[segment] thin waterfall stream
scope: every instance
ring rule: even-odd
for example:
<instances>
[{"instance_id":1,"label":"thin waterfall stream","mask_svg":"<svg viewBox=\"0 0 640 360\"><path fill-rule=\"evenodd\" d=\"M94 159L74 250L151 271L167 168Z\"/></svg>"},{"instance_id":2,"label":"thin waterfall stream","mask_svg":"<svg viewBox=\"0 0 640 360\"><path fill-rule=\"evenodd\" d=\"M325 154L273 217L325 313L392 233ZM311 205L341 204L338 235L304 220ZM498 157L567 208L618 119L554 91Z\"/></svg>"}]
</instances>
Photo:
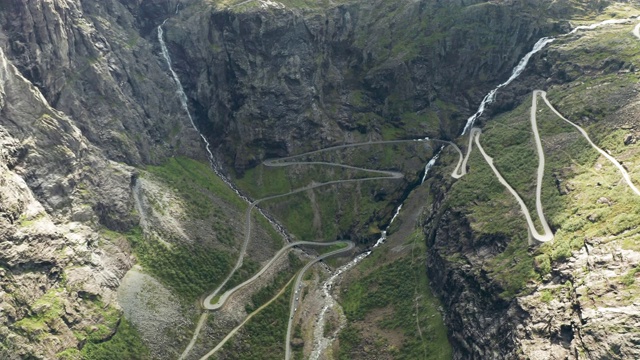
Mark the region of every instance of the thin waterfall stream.
<instances>
[{"instance_id":1,"label":"thin waterfall stream","mask_svg":"<svg viewBox=\"0 0 640 360\"><path fill-rule=\"evenodd\" d=\"M173 69L171 57L165 42L163 27L168 19L165 19L162 24L157 27L157 33L162 55L165 61L177 88L176 92L180 101L180 103L190 122L193 128L204 142L211 168L222 181L228 186L241 198L246 202L250 204L253 202L250 199L242 194L221 171L216 162L210 143L198 128L189 110L187 97L182 84L177 74ZM284 228L278 223L259 208L256 208L276 229L288 242L290 239Z\"/></svg>"},{"instance_id":2,"label":"thin waterfall stream","mask_svg":"<svg viewBox=\"0 0 640 360\"><path fill-rule=\"evenodd\" d=\"M314 328L313 349L310 359L318 359L324 350L328 348L342 328L346 320L342 318L341 325L328 337L324 337L325 316L327 311L334 307L341 307L333 296L331 291L335 283L342 274L355 266L372 253L373 250L385 242L387 235L387 230L397 217L402 207L402 203L397 209L387 228L382 232L381 236L371 249L357 256L347 264L335 270L323 284L322 289L325 301ZM216 163L209 141L198 129L188 107L188 100L181 82L173 68L170 55L164 40L163 26L167 19L157 29L158 39L162 54L177 88L177 94L183 109L187 115L191 124L201 138L205 145L211 167L218 176L245 201L252 203L249 199L240 193L237 189L221 172ZM511 76L505 81L487 93L481 102L476 112L468 118L461 135L465 135L473 126L475 122L484 112L487 106L495 101L495 97L498 90L508 85L521 75L528 64L532 56L543 49L556 38L544 37L536 42L531 51L525 54L512 71ZM625 23L639 18L634 17L626 19L609 20L586 26L577 26L570 32L561 36L567 36L575 33L580 30L590 30L604 25ZM423 184L430 169L434 166L442 151L441 147L426 165L422 180ZM285 238L289 239L283 227L258 209Z\"/></svg>"},{"instance_id":3,"label":"thin waterfall stream","mask_svg":"<svg viewBox=\"0 0 640 360\"><path fill-rule=\"evenodd\" d=\"M371 250L356 257L354 260L335 271L323 284L322 289L326 303L321 312L319 319L314 328L314 340L313 351L311 355L311 359L317 360L325 349L329 347L331 343L336 337L342 327L344 322L338 328L329 338L325 338L323 331L326 311L333 306L340 306L338 302L332 296L330 291L340 275L357 264L370 254ZM543 37L536 42L531 51L525 54L514 68L509 78L487 93L481 102L477 110L473 115L469 117L461 134L461 136L466 134L468 130L472 128L476 120L484 113L486 106L495 101L495 97L498 90L508 85L523 73L532 56L543 49L556 39L551 37ZM640 19L640 16L623 19L607 20L602 22L585 26L578 26L574 28L568 33L561 36L567 36L575 33L580 30L591 30L602 26L614 24L620 24ZM421 184L426 180L429 170L434 166L444 148L440 148L426 165ZM386 230L384 230L381 237L373 248L375 248L386 240ZM395 219L403 204L401 204L391 222ZM638 30L636 36L640 37L640 30Z\"/></svg>"},{"instance_id":4,"label":"thin waterfall stream","mask_svg":"<svg viewBox=\"0 0 640 360\"><path fill-rule=\"evenodd\" d=\"M512 82L523 72L532 56L544 48L548 44L554 41L554 38L544 37L537 41L532 50L526 54L514 68L510 77L504 82L500 84L489 92L483 99L479 106L478 110L472 116L468 118L467 122L461 134L464 135L468 130L472 128L475 122L484 112L487 105L494 102L496 93L499 89L508 85Z\"/></svg>"}]
</instances>

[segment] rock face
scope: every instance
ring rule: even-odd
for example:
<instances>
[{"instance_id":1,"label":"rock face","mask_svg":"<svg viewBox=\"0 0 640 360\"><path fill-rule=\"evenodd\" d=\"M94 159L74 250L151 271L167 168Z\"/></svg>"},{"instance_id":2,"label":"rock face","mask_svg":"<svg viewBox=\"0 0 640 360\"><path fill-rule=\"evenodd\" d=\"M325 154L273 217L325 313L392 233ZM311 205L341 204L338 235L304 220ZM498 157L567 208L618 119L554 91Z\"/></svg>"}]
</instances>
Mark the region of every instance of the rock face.
<instances>
[{"instance_id":1,"label":"rock face","mask_svg":"<svg viewBox=\"0 0 640 360\"><path fill-rule=\"evenodd\" d=\"M156 43L142 37L150 33L141 33L140 26L148 26L149 19L141 16L158 16L158 10L147 12L148 2L138 2L137 7L129 2L85 2L66 0L47 2L8 2L3 5L1 45L7 55L22 74L41 91L52 107L73 118L79 129L88 140L101 148L109 159L134 164L155 162L172 153L180 142L182 151L189 151L185 146L195 139L183 133L191 129L175 123L174 114L182 114L171 79L167 77L163 65L154 54ZM170 2L164 2L161 7L170 8Z\"/></svg>"},{"instance_id":2,"label":"rock face","mask_svg":"<svg viewBox=\"0 0 640 360\"><path fill-rule=\"evenodd\" d=\"M170 114L181 111L171 84L153 55L152 46L140 37L133 24L134 18L124 5L117 3L66 1L43 2L3 2L0 15L0 141L2 148L0 155L0 249L1 283L0 358L52 358L64 349L81 349L89 336L95 341L110 339L117 324L118 314L104 312L115 305L115 295L121 279L133 263L127 242L109 240L102 235L103 229L126 232L139 222L134 212L130 186L135 170L126 164L141 164L160 160L169 154L184 153L202 159L202 153L198 146L175 147L180 140L189 143L195 134ZM162 89L152 94L147 89L151 88Z\"/></svg>"},{"instance_id":3,"label":"rock face","mask_svg":"<svg viewBox=\"0 0 640 360\"><path fill-rule=\"evenodd\" d=\"M345 142L389 138L399 130L401 137L455 137L486 90L498 83L539 37L563 27L554 19L574 11L568 1L360 1L307 11L289 6L249 6L235 9L214 8L210 1L140 0L53 0L45 1L0 1L0 313L0 358L52 358L65 349L82 349L87 338L106 340L113 336L119 315L106 314L104 309L114 305L119 282L133 265L129 243L104 236L108 230L125 233L141 223L132 192L137 166L160 163L174 155L206 160L199 136L192 128L176 96L175 86L159 53L156 28L165 21L166 39L199 127L215 147L220 162L239 174L266 157L287 155ZM452 333L459 348L458 356L509 357L530 346L539 351L542 336L553 335L552 352L579 340L596 342L603 333L592 329L576 330L580 321L624 314L614 321L637 319L637 307L607 307L579 312L572 303L549 303L553 311L567 314L562 323L546 328L532 320L523 328L524 319L544 317L545 312L524 297L516 303L499 300L496 288L471 268L452 266L442 253L434 250L429 268L447 302ZM458 215L448 211L433 218L435 248L453 253L473 251L471 229L462 221L457 229ZM629 335L615 338L624 356L635 339ZM171 324L180 322L173 309L166 309ZM457 249L444 242L453 237L459 239ZM538 9L548 10L551 20L539 17ZM578 271L582 260L578 257L571 271Z\"/></svg>"},{"instance_id":4,"label":"rock face","mask_svg":"<svg viewBox=\"0 0 640 360\"><path fill-rule=\"evenodd\" d=\"M574 252L570 259L556 265L540 284L532 284L521 296L505 299L499 295L504 290L486 271L483 264L500 251L495 248L492 252L474 238L468 224L460 214L445 210L436 228L428 227L432 236L427 268L435 290L445 301L444 315L450 331L456 359L478 358L507 359L521 358L536 359L602 359L607 358L624 359L637 357L638 334L632 330L638 320L637 288L628 285L635 276L635 265L638 260L638 252L619 248L619 244L597 240ZM491 238L484 241L495 241L498 248L506 239Z\"/></svg>"},{"instance_id":5,"label":"rock face","mask_svg":"<svg viewBox=\"0 0 640 360\"><path fill-rule=\"evenodd\" d=\"M95 231L98 223L115 228L125 228L134 222L128 214L132 203L129 194L130 168L108 160L84 136L67 116L51 107L38 89L29 82L7 58L4 53L0 53L1 71L0 103L2 123L0 130L2 149L0 168L2 173L0 202L2 285L2 310L3 358L50 357L62 348L75 347L80 342L70 330L91 326L96 323L79 315L84 312L91 313L90 305L84 299L101 299L107 303L112 302L120 279L131 263L126 249L116 244L107 244L97 247L100 237ZM30 337L49 332L57 333L53 340L45 343ZM56 299L51 301L34 301L43 298Z\"/></svg>"},{"instance_id":6,"label":"rock face","mask_svg":"<svg viewBox=\"0 0 640 360\"><path fill-rule=\"evenodd\" d=\"M411 138L426 135L451 138L458 134L471 104L476 104L486 90L511 69L536 40L556 26L516 4L509 7L491 2L475 1L461 3L432 1L398 2L372 1L338 6L325 10L304 11L287 7L238 12L234 9L217 11L201 6L188 7L166 23L166 33L171 51L201 125L226 161L240 173L266 157L282 156L362 138L381 137L385 129L405 127L404 137ZM509 14L521 12L516 18Z\"/></svg>"}]
</instances>

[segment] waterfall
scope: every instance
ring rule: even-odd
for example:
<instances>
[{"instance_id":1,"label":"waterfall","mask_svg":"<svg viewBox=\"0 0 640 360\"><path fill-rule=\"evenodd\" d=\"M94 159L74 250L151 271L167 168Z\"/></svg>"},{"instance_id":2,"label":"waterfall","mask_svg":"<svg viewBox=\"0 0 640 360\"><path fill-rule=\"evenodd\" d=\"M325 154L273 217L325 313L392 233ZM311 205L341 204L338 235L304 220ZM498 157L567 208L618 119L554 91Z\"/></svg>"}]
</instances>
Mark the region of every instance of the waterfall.
<instances>
[{"instance_id":1,"label":"waterfall","mask_svg":"<svg viewBox=\"0 0 640 360\"><path fill-rule=\"evenodd\" d=\"M423 184L427 177L429 171L435 164L435 163L439 157L443 149L442 146L440 149L430 161L426 164L423 177L421 183L422 184Z\"/></svg>"},{"instance_id":2,"label":"waterfall","mask_svg":"<svg viewBox=\"0 0 640 360\"><path fill-rule=\"evenodd\" d=\"M624 19L613 19L602 21L602 22L589 25L577 26L570 32L567 34L573 34L580 30L592 30L602 26L618 24L622 24L630 21L636 19L634 18L626 18Z\"/></svg>"},{"instance_id":3,"label":"waterfall","mask_svg":"<svg viewBox=\"0 0 640 360\"><path fill-rule=\"evenodd\" d=\"M215 158L212 152L210 144L206 137L200 132L188 108L188 99L181 82L177 74L173 69L170 54L164 40L164 34L162 26L168 21L164 20L162 24L157 27L157 34L159 43L161 48L161 52L177 88L176 92L180 101L181 105L189 120L193 128L198 134L204 143L208 156L211 167L215 174L243 200L250 204L253 202L250 199L240 193L240 192L221 171L215 162ZM259 208L255 207L288 242L290 239L283 226L278 223Z\"/></svg>"},{"instance_id":4,"label":"waterfall","mask_svg":"<svg viewBox=\"0 0 640 360\"><path fill-rule=\"evenodd\" d=\"M472 127L474 123L483 113L487 105L492 103L495 99L495 94L499 89L508 85L520 75L526 67L530 59L533 55L541 50L548 44L554 41L556 38L544 37L537 41L532 50L524 56L512 71L512 73L508 80L500 84L486 95L481 102L477 111L472 116L468 118L467 122L461 134L462 136ZM633 17L622 19L612 19L589 25L577 26L568 33L563 35L564 36L572 35L581 30L592 30L602 26L610 25L621 24L640 19L640 16Z\"/></svg>"},{"instance_id":5,"label":"waterfall","mask_svg":"<svg viewBox=\"0 0 640 360\"><path fill-rule=\"evenodd\" d=\"M157 29L158 39L161 49L162 55L167 65L173 79L176 84L177 88L176 92L180 101L182 107L191 123L192 126L200 136L205 145L210 163L214 171L218 172L214 161L214 157L209 142L203 134L199 131L189 110L188 105L188 99L184 91L184 89L179 78L173 68L170 55L163 38L163 31L162 26L166 23L166 19Z\"/></svg>"},{"instance_id":6,"label":"waterfall","mask_svg":"<svg viewBox=\"0 0 640 360\"><path fill-rule=\"evenodd\" d=\"M489 92L483 99L476 113L469 117L461 135L463 135L472 127L474 123L484 112L486 105L491 104L495 99L495 94L499 89L508 85L522 73L526 67L532 55L540 51L548 44L555 40L554 38L544 37L537 41L532 50L526 54L514 68L510 77L505 81Z\"/></svg>"}]
</instances>

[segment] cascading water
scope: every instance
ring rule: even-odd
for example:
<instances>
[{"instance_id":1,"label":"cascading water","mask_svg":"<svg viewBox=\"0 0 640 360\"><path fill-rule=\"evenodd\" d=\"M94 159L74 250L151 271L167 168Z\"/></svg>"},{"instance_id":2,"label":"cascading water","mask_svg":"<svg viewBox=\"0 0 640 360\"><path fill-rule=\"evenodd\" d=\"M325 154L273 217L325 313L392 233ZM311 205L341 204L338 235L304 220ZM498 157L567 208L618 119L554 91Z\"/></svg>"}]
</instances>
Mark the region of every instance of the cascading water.
<instances>
[{"instance_id":1,"label":"cascading water","mask_svg":"<svg viewBox=\"0 0 640 360\"><path fill-rule=\"evenodd\" d=\"M341 324L329 337L325 337L324 333L325 319L326 312L331 308L336 306L340 306L331 293L334 283L342 274L355 266L371 254L373 250L384 243L387 237L387 230L399 215L402 205L402 203L396 210L386 229L382 231L380 237L371 249L357 256L348 263L337 269L322 285L322 291L325 304L322 309L314 326L314 345L310 359L317 360L325 349L330 345L342 328L345 321L341 314Z\"/></svg>"},{"instance_id":2,"label":"cascading water","mask_svg":"<svg viewBox=\"0 0 640 360\"><path fill-rule=\"evenodd\" d=\"M199 131L189 110L188 105L188 100L181 82L179 78L173 69L170 55L167 47L164 41L163 30L162 26L166 23L166 19L157 29L158 40L161 48L162 57L163 56L173 79L176 84L177 88L176 92L180 101L181 105L187 116L192 126L199 135L206 146L205 146L211 166L214 170L219 175L214 159L209 142L203 134Z\"/></svg>"},{"instance_id":3,"label":"cascading water","mask_svg":"<svg viewBox=\"0 0 640 360\"><path fill-rule=\"evenodd\" d=\"M250 199L240 193L238 189L224 176L216 164L214 155L213 155L209 141L206 138L198 129L188 107L188 99L181 82L177 74L173 69L170 54L164 40L164 34L162 26L164 26L167 20L164 20L162 24L157 27L157 31L158 41L160 45L162 55L165 61L177 88L176 92L178 96L180 103L188 118L193 128L198 134L204 143L208 156L209 161L212 169L220 179L236 193L243 200L250 204L253 202ZM282 226L269 216L262 211L262 209L255 207L284 238L288 242L290 242L290 237ZM199 333L199 329L206 319L208 313L204 313L201 317L196 331L191 341L180 357L180 359L185 358L194 345ZM240 254L236 268L242 261L243 254ZM180 10L177 5L176 13Z\"/></svg>"},{"instance_id":4,"label":"cascading water","mask_svg":"<svg viewBox=\"0 0 640 360\"><path fill-rule=\"evenodd\" d=\"M513 70L509 79L499 85L488 93L483 99L476 113L469 118L463 130L461 135L464 135L473 125L476 120L484 113L486 106L494 101L496 92L501 88L507 86L523 72L532 56L533 55L544 48L548 44L555 40L554 38L544 37L537 41L532 50L524 56Z\"/></svg>"},{"instance_id":5,"label":"cascading water","mask_svg":"<svg viewBox=\"0 0 640 360\"><path fill-rule=\"evenodd\" d=\"M429 170L434 166L440 155L443 149L443 147L441 147L438 151L429 161L426 165L425 168L423 177L421 181L422 185L425 181L427 177Z\"/></svg>"},{"instance_id":6,"label":"cascading water","mask_svg":"<svg viewBox=\"0 0 640 360\"><path fill-rule=\"evenodd\" d=\"M485 96L480 104L478 109L468 120L461 134L464 135L468 130L472 128L474 123L483 113L487 105L492 103L495 99L495 94L499 89L508 85L514 80L523 72L532 56L541 50L547 45L555 40L555 38L543 37L537 41L532 50L523 57L513 70L509 79L502 83L492 90ZM592 30L602 26L627 23L631 21L640 19L640 16L627 18L607 20L594 24L582 26L578 26L574 28L568 33L562 36L572 35L581 30Z\"/></svg>"},{"instance_id":7,"label":"cascading water","mask_svg":"<svg viewBox=\"0 0 640 360\"><path fill-rule=\"evenodd\" d=\"M326 313L332 306L340 306L332 296L330 291L339 276L356 265L370 254L371 250L358 256L350 262L337 270L329 278L323 285L322 289L326 304L322 309L317 322L314 328L314 344L313 351L310 358L317 360L325 349L331 344L341 329L342 325L328 338L325 337L323 332ZM486 95L481 102L477 111L468 120L461 134L464 135L468 130L472 128L474 123L483 113L487 105L494 101L496 93L499 89L508 85L518 77L523 72L532 56L541 50L547 45L555 40L555 38L543 37L537 41L532 50L525 55L514 68L510 77L504 82L500 84ZM586 26L578 26L564 36L573 34L580 30L591 30L601 26L625 23L634 20L640 20L640 16L630 18L614 20L607 20L599 23ZM422 182L424 182L430 169L434 166L443 148L441 148L431 160L426 164ZM382 232L381 237L372 248L376 248L386 240L386 230ZM640 24L632 31L636 37L640 38ZM401 204L389 225L389 227L397 216L402 206ZM424 140L430 140L427 136Z\"/></svg>"},{"instance_id":8,"label":"cascading water","mask_svg":"<svg viewBox=\"0 0 640 360\"><path fill-rule=\"evenodd\" d=\"M639 18L626 18L624 19L612 19L603 21L599 23L589 25L577 26L570 32L567 34L573 34L581 30L593 30L599 27L608 25L621 24L626 23L633 20Z\"/></svg>"},{"instance_id":9,"label":"cascading water","mask_svg":"<svg viewBox=\"0 0 640 360\"><path fill-rule=\"evenodd\" d=\"M164 40L164 34L162 26L164 26L167 20L164 20L162 24L157 27L157 34L159 43L161 48L161 52L177 88L177 94L182 107L186 114L193 128L198 134L204 143L208 155L208 159L212 169L221 180L228 186L241 198L248 203L252 202L250 199L240 193L240 192L228 179L220 170L215 161L215 158L212 152L210 144L206 137L198 129L188 107L188 99L181 82L177 74L173 69L170 54ZM288 242L290 238L283 226L278 223L259 208L257 209ZM176 7L176 12L178 11L178 7Z\"/></svg>"},{"instance_id":10,"label":"cascading water","mask_svg":"<svg viewBox=\"0 0 640 360\"><path fill-rule=\"evenodd\" d=\"M470 117L469 117L463 130L461 136L466 134L467 131L472 128L476 120L484 113L486 106L494 102L496 93L499 89L508 85L512 82L523 72L532 56L544 48L548 44L555 40L554 38L544 37L537 41L532 50L525 55L514 68L510 77L504 82L500 84L485 95L479 106L477 111ZM421 184L426 180L427 174L430 169L436 162L442 150L442 149L427 163Z\"/></svg>"}]
</instances>

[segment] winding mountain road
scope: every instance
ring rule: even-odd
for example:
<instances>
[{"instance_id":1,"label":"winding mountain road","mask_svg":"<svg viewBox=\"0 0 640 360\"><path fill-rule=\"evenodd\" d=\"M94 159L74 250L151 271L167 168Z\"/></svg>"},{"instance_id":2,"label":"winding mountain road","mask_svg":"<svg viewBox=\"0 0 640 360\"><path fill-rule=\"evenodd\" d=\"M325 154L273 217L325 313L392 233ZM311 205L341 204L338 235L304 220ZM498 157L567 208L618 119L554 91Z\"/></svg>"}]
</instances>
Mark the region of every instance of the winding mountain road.
<instances>
[{"instance_id":1,"label":"winding mountain road","mask_svg":"<svg viewBox=\"0 0 640 360\"><path fill-rule=\"evenodd\" d=\"M318 165L336 167L367 172L378 175L370 177L353 179L337 180L319 183L313 182L306 186L292 190L286 193L264 197L251 203L245 213L244 231L245 235L235 266L218 287L203 299L202 307L207 310L218 310L223 307L229 297L239 290L257 280L274 262L291 248L298 245L321 246L334 245L338 243L347 243L347 248L334 251L318 258L305 266L305 271L314 263L320 260L352 249L354 244L346 241L328 243L306 242L298 242L286 245L266 264L252 277L239 285L221 295L216 304L211 304L212 300L216 298L222 289L241 266L251 237L252 226L251 219L252 210L261 202L291 195L328 185L380 180L393 180L402 179L404 174L394 171L378 170L322 161L291 161L302 157L336 150L374 145L381 145L436 141L451 144L462 154L455 144L447 141L427 139L372 141L359 143L340 145L282 158L265 160L263 164L268 167L284 167L298 165ZM192 349L208 316L208 312L204 311L200 318L190 342L181 355L179 359L184 359Z\"/></svg>"},{"instance_id":2,"label":"winding mountain road","mask_svg":"<svg viewBox=\"0 0 640 360\"><path fill-rule=\"evenodd\" d=\"M210 301L217 296L220 291L226 284L237 270L243 265L243 259L250 241L252 228L251 219L252 210L261 202L295 194L317 188L334 184L339 184L387 179L400 179L404 177L402 173L390 171L370 169L342 164L318 161L289 161L297 158L334 150L378 144L386 144L409 143L419 141L424 141L424 139L406 140L381 141L341 145L313 151L284 158L264 160L263 164L268 167L284 167L298 165L322 165L362 171L380 175L372 177L353 179L337 180L320 183L314 182L306 186L292 190L286 193L264 197L251 203L245 213L245 237L236 263L233 269L218 287L212 293L207 296L203 302L203 308L214 310L211 306ZM273 259L259 271L260 274L273 263ZM291 244L282 250L296 245ZM279 256L280 252L275 255Z\"/></svg>"},{"instance_id":3,"label":"winding mountain road","mask_svg":"<svg viewBox=\"0 0 640 360\"><path fill-rule=\"evenodd\" d=\"M534 90L532 97L532 103L530 111L530 119L532 130L534 137L539 161L538 162L536 186L536 207L537 215L543 227L543 234L539 233L534 224L530 213L526 205L520 196L506 180L495 166L493 162L493 158L488 155L483 148L480 142L480 136L482 132L480 128L472 128L470 134L469 142L466 154L463 159L461 155L458 165L452 175L455 178L459 178L466 174L465 168L470 154L472 150L472 142L474 141L483 157L492 170L499 181L514 197L518 203L527 222L530 236L535 240L542 243L553 240L554 236L546 219L544 213L541 198L542 179L543 179L545 167L545 160L541 140L537 126L537 101L540 96L552 112L564 121L575 127L591 146L613 164L618 170L627 184L636 195L640 196L640 191L633 183L627 171L617 160L602 149L593 143L587 133L583 128L567 119L551 105L544 90Z\"/></svg>"},{"instance_id":4,"label":"winding mountain road","mask_svg":"<svg viewBox=\"0 0 640 360\"><path fill-rule=\"evenodd\" d=\"M302 278L306 271L314 264L324 259L352 250L356 245L350 241L335 241L337 242L327 243L299 242L288 245L280 251L282 252L293 246L300 245L322 246L326 246L338 244L343 244L348 245L344 247L319 256L309 262L300 270L295 278L293 289L297 289ZM264 304L249 316L239 325L235 328L219 343L211 351L201 358L201 360L207 359L221 349L226 342L252 317L270 304L283 294L288 286L291 282L291 279L282 289L281 291L268 302ZM295 290L292 294L292 298L290 316L287 333L287 339L290 339L291 320L295 311L295 307L294 299L296 295ZM291 350L288 346L286 350ZM239 284L238 289L241 288Z\"/></svg>"},{"instance_id":5,"label":"winding mountain road","mask_svg":"<svg viewBox=\"0 0 640 360\"><path fill-rule=\"evenodd\" d=\"M203 302L203 307L208 310L219 310L234 293L257 280L271 265L291 248L298 245L319 246L327 246L339 243L348 243L347 248L337 250L321 256L308 263L297 275L294 283L285 348L285 359L289 360L291 355L290 342L292 323L298 303L297 289L306 270L318 261L337 254L351 250L355 245L350 242L340 241L328 243L304 242L291 243L282 248L262 269L251 278L223 294L214 305L211 302L237 270L242 266L242 261L250 240L251 232L251 212L260 202L287 196L323 186L353 182L404 178L402 173L391 171L369 169L336 163L320 161L291 161L301 157L341 149L380 144L419 142L437 142L452 146L459 156L458 161L450 176L458 180L467 174L467 165L474 143L500 183L506 188L517 201L526 220L530 236L535 240L542 243L553 240L554 236L545 218L541 198L541 189L545 166L545 160L541 140L537 126L537 101L540 96L549 108L564 121L574 126L593 148L610 161L620 172L622 176L634 193L640 196L640 191L633 183L628 173L617 160L593 143L584 129L561 115L551 104L542 90L534 90L530 114L531 124L539 160L537 169L536 192L536 212L544 230L540 234L536 228L528 208L518 193L504 178L480 143L481 129L476 127L472 128L469 134L467 149L464 154L454 142L437 139L427 139L380 141L341 145L283 158L265 160L263 164L270 167L281 167L297 165L319 165L366 171L380 176L355 179L337 180L320 183L314 183L283 194L270 196L257 200L250 204L245 214L245 238L236 265L219 287L207 296ZM193 346L207 315L205 312L199 322L191 342L181 357L183 359ZM246 320L225 338L224 343L249 319ZM220 343L206 357L211 355L221 348ZM633 31L640 31L640 25Z\"/></svg>"},{"instance_id":6,"label":"winding mountain road","mask_svg":"<svg viewBox=\"0 0 640 360\"><path fill-rule=\"evenodd\" d=\"M235 266L218 288L205 298L202 305L206 310L219 310L234 293L255 281L278 259L292 247L300 245L325 246L346 243L347 247L320 256L305 265L298 273L295 278L291 300L285 347L285 360L289 360L291 356L290 338L293 321L298 305L298 289L305 272L314 264L323 259L353 249L354 243L347 241L338 241L329 243L299 242L289 244L282 248L261 270L248 280L221 295L215 304L210 303L241 266L251 235L251 212L260 202L287 196L323 186L338 184L386 179L400 179L404 176L399 172L369 169L336 163L320 161L290 161L301 157L336 150L370 145L433 141L452 146L459 156L458 162L451 175L455 179L459 179L467 174L467 165L474 143L500 183L514 196L527 222L530 238L542 243L553 241L554 235L544 215L541 196L545 165L544 153L537 123L537 101L540 96L554 114L577 129L590 145L614 165L620 172L625 181L636 195L640 196L640 191L633 183L626 169L613 157L593 143L583 128L567 119L551 105L544 90L533 90L530 119L538 156L538 161L536 181L536 213L544 231L540 234L536 228L528 208L520 196L504 178L493 162L493 158L488 155L480 142L481 128L473 127L473 121L468 121L463 134L470 128L469 138L465 155L455 143L446 140L430 139L379 141L340 145L282 158L265 160L263 164L269 167L281 167L297 165L322 165L362 171L380 175L365 178L329 181L322 183L316 183L282 194L270 196L257 200L250 204L245 214L245 237ZM284 293L285 287L275 297L252 313L223 339L215 348L201 359L206 359L219 350L249 319ZM180 358L183 359L193 346L208 313L205 312L200 319L191 342ZM608 21L588 26L576 27L570 34L583 29L591 29L604 25L622 23L630 19ZM534 53L554 39L543 38L536 45L532 51L527 55L526 60ZM491 103L496 89L485 97L479 111L473 117L477 118L481 114L485 103ZM640 23L633 30L632 34L640 40ZM517 68L527 66L523 59ZM512 78L517 77L521 71L514 71ZM498 87L506 86L511 80Z\"/></svg>"},{"instance_id":7,"label":"winding mountain road","mask_svg":"<svg viewBox=\"0 0 640 360\"><path fill-rule=\"evenodd\" d=\"M291 243L285 246L272 258L269 261L265 266L252 277L244 282L229 290L219 297L219 300L214 304L211 303L214 293L210 294L204 301L204 307L208 310L217 310L224 306L229 297L239 290L254 282L256 280L276 261L290 249L296 246L331 246L339 244L344 244L348 247L337 250L316 259L320 260L326 257L338 254L353 249L354 243L350 241L337 241L325 243L302 241ZM313 261L308 264L312 264L315 261Z\"/></svg>"},{"instance_id":8,"label":"winding mountain road","mask_svg":"<svg viewBox=\"0 0 640 360\"><path fill-rule=\"evenodd\" d=\"M536 144L536 148L539 160L537 172L536 193L536 203L537 215L543 225L544 233L540 234L535 227L529 211L526 205L520 196L506 180L495 166L493 162L493 158L487 154L480 143L481 128L472 128L470 134L470 139L464 163L466 166L466 161L472 150L472 143L471 139L475 140L475 143L483 157L492 170L499 181L516 199L526 219L529 230L529 234L536 240L540 242L547 242L553 239L553 234L547 222L542 208L541 197L541 186L544 173L545 163L544 155L537 125L536 113L537 109L537 94L541 91L535 90L533 96L530 120Z\"/></svg>"},{"instance_id":9,"label":"winding mountain road","mask_svg":"<svg viewBox=\"0 0 640 360\"><path fill-rule=\"evenodd\" d=\"M287 288L293 280L292 277L279 292L267 302L262 305L257 309L250 314L237 326L226 335L214 348L202 357L201 356L200 360L205 360L212 356L224 346L228 340L230 340L249 320L260 312L267 307L277 299L284 294Z\"/></svg>"},{"instance_id":10,"label":"winding mountain road","mask_svg":"<svg viewBox=\"0 0 640 360\"><path fill-rule=\"evenodd\" d=\"M322 255L305 265L298 274L295 280L292 288L293 290L291 295L290 310L285 343L285 358L286 360L290 359L291 351L290 343L293 318L298 307L299 297L298 290L303 277L308 269L317 262L329 257L345 252L350 251L354 246L353 242L348 241L348 246Z\"/></svg>"},{"instance_id":11,"label":"winding mountain road","mask_svg":"<svg viewBox=\"0 0 640 360\"><path fill-rule=\"evenodd\" d=\"M630 176L625 168L614 157L610 155L605 151L594 144L584 129L578 125L572 122L567 119L559 112L553 107L549 101L546 96L546 92L539 90L536 91L540 94L547 105L557 116L577 129L583 136L591 146L613 164L618 170L621 174L625 181L632 190L636 195L640 196L640 191L633 183ZM637 30L640 26L640 23L636 28ZM640 40L640 35L638 37Z\"/></svg>"}]
</instances>

